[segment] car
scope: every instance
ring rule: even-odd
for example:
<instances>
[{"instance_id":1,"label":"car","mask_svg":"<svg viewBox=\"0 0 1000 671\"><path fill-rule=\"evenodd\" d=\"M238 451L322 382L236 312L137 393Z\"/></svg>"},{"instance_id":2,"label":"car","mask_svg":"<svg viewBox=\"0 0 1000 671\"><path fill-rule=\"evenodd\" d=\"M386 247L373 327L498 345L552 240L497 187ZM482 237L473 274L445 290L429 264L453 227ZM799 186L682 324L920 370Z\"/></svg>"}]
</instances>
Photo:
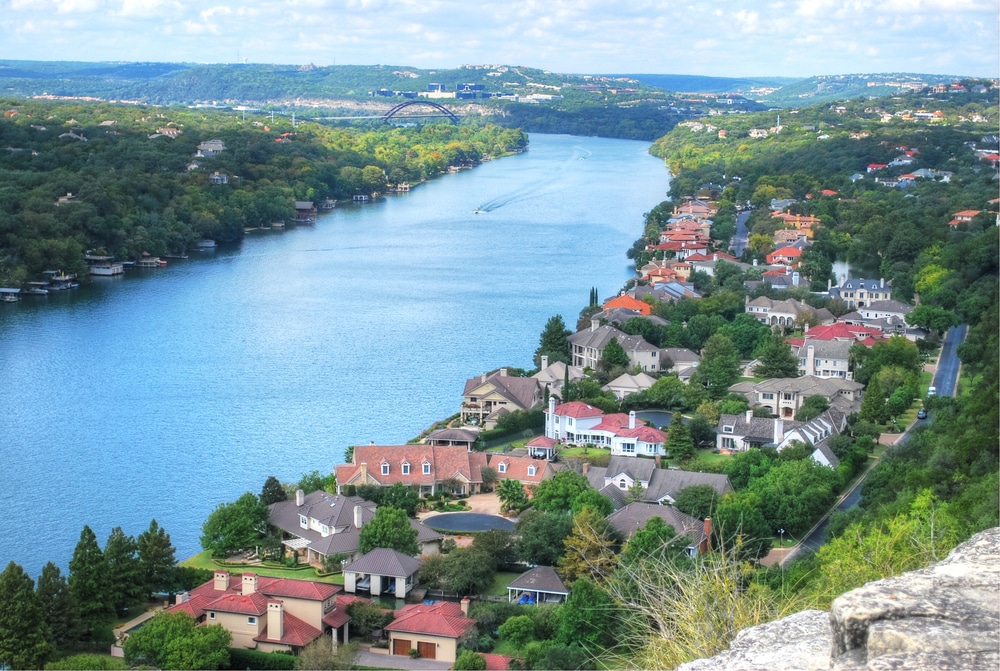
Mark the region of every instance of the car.
<instances>
[{"instance_id":1,"label":"car","mask_svg":"<svg viewBox=\"0 0 1000 671\"><path fill-rule=\"evenodd\" d=\"M929 397L936 396L937 394L937 390L935 386L930 386L928 390L927 395Z\"/></svg>"},{"instance_id":2,"label":"car","mask_svg":"<svg viewBox=\"0 0 1000 671\"><path fill-rule=\"evenodd\" d=\"M917 416L916 414L917 418L918 419L922 420L927 418L927 412L925 408L920 408L918 411Z\"/></svg>"}]
</instances>

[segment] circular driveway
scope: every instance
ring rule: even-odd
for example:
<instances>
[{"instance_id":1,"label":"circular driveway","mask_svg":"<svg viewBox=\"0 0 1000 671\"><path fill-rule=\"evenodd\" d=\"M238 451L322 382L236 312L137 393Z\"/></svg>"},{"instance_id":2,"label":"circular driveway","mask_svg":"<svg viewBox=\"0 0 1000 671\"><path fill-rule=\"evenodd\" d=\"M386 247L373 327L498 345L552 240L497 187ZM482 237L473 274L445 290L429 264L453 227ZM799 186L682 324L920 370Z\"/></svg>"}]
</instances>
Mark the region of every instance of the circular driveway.
<instances>
[{"instance_id":1,"label":"circular driveway","mask_svg":"<svg viewBox=\"0 0 1000 671\"><path fill-rule=\"evenodd\" d=\"M423 520L425 525L437 530L441 530L453 533L481 532L496 529L508 531L513 531L515 527L514 523L509 520L499 516L479 513L463 512L456 512L452 513L442 513L428 517Z\"/></svg>"}]
</instances>

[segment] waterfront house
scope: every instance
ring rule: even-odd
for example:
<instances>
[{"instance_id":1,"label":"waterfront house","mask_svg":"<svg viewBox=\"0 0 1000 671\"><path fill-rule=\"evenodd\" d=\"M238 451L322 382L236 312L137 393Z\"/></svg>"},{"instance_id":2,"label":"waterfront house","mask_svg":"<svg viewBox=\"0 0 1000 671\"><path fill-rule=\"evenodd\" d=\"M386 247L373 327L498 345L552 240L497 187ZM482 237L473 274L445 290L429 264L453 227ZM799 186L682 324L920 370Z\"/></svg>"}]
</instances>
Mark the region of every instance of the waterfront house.
<instances>
[{"instance_id":1,"label":"waterfront house","mask_svg":"<svg viewBox=\"0 0 1000 671\"><path fill-rule=\"evenodd\" d=\"M561 361L550 363L548 355L540 355L540 371L532 376L542 390L547 389L550 395L554 395L561 399L564 395L563 385L566 380L574 382L584 378L585 374L582 368L570 365Z\"/></svg>"},{"instance_id":2,"label":"waterfront house","mask_svg":"<svg viewBox=\"0 0 1000 671\"><path fill-rule=\"evenodd\" d=\"M828 292L831 298L843 300L851 310L867 306L874 301L892 300L892 287L882 279L877 280L860 278L856 279L842 278L840 286L830 286Z\"/></svg>"},{"instance_id":3,"label":"waterfront house","mask_svg":"<svg viewBox=\"0 0 1000 671\"><path fill-rule=\"evenodd\" d=\"M612 339L616 339L629 357L630 367L637 366L644 372L660 372L659 349L649 343L639 335L629 335L614 327L600 324L597 319L592 319L590 327L568 337L572 354L572 365L582 368L597 368L606 346Z\"/></svg>"},{"instance_id":4,"label":"waterfront house","mask_svg":"<svg viewBox=\"0 0 1000 671\"><path fill-rule=\"evenodd\" d=\"M506 368L502 368L497 371L468 379L465 384L460 414L463 423L487 429L495 428L497 419L503 414L513 411L530 409L541 403L541 388L536 378L509 376Z\"/></svg>"},{"instance_id":5,"label":"waterfront house","mask_svg":"<svg viewBox=\"0 0 1000 671\"><path fill-rule=\"evenodd\" d=\"M260 576L250 572L232 575L226 570L216 570L212 579L188 592L178 594L174 605L167 612L186 612L200 624L219 624L232 634L232 647L257 649L262 652L296 652L329 631L342 642L348 642L348 618L345 605L354 599L338 599L341 587L327 583Z\"/></svg>"},{"instance_id":6,"label":"waterfront house","mask_svg":"<svg viewBox=\"0 0 1000 671\"><path fill-rule=\"evenodd\" d=\"M372 444L365 446L355 446L353 450L353 462L335 467L339 494L345 485L374 485L388 487L398 482L416 488L421 497L444 491L459 495L479 493L482 485L481 468L487 465L487 455L480 452L472 452L461 446L414 444L391 446L379 446Z\"/></svg>"},{"instance_id":7,"label":"waterfront house","mask_svg":"<svg viewBox=\"0 0 1000 671\"><path fill-rule=\"evenodd\" d=\"M356 496L333 495L321 490L306 495L299 489L293 499L279 502L269 506L269 525L280 530L283 536L282 542L287 556L297 556L300 563L310 564L322 568L326 558L339 556L350 560L359 556L361 528L375 517L377 505ZM410 526L417 531L417 542L423 554L437 554L442 536L416 520L409 520Z\"/></svg>"},{"instance_id":8,"label":"waterfront house","mask_svg":"<svg viewBox=\"0 0 1000 671\"><path fill-rule=\"evenodd\" d=\"M516 480L527 488L536 486L543 481L553 477L557 469L556 465L543 458L505 453L494 453L490 455L489 466L494 469L498 481L506 479Z\"/></svg>"},{"instance_id":9,"label":"waterfront house","mask_svg":"<svg viewBox=\"0 0 1000 671\"><path fill-rule=\"evenodd\" d=\"M555 399L551 398L546 412L545 437L561 442L578 445L592 445L610 449L612 454L639 455L650 456L665 455L665 433L646 424L637 422L635 412L606 415L599 409L582 402L574 401L556 406Z\"/></svg>"}]
</instances>

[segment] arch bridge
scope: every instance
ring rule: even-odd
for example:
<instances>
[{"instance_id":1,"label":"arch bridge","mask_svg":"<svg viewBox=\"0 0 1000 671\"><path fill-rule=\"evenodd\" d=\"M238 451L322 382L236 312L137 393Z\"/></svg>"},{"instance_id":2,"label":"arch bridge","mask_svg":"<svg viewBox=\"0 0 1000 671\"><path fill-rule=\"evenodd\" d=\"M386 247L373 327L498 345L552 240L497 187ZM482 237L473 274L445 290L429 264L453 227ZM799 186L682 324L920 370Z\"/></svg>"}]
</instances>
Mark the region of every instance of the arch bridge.
<instances>
[{"instance_id":1,"label":"arch bridge","mask_svg":"<svg viewBox=\"0 0 1000 671\"><path fill-rule=\"evenodd\" d=\"M437 103L426 100L409 100L396 105L382 115L381 120L388 121L397 117L401 111L407 108L418 105L430 107L440 112L440 114L419 115L422 116L446 116L453 123L458 124L459 120L458 116L448 109Z\"/></svg>"}]
</instances>

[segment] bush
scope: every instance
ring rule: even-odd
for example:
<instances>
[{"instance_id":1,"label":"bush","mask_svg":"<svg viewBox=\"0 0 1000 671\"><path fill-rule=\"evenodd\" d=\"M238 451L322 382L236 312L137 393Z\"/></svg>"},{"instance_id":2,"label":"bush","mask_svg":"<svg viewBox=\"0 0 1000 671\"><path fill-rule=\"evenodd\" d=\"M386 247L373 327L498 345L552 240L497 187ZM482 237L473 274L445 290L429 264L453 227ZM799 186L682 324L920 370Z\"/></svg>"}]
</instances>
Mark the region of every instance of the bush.
<instances>
[{"instance_id":1,"label":"bush","mask_svg":"<svg viewBox=\"0 0 1000 671\"><path fill-rule=\"evenodd\" d=\"M288 653L266 653L255 650L240 648L230 648L230 662L228 668L233 669L252 669L262 671L288 671L294 669L296 658Z\"/></svg>"},{"instance_id":2,"label":"bush","mask_svg":"<svg viewBox=\"0 0 1000 671\"><path fill-rule=\"evenodd\" d=\"M462 650L458 655L452 668L458 671L480 671L485 670L487 666L485 658L481 655L471 650Z\"/></svg>"},{"instance_id":3,"label":"bush","mask_svg":"<svg viewBox=\"0 0 1000 671\"><path fill-rule=\"evenodd\" d=\"M124 660L104 654L89 654L85 653L70 656L59 660L47 663L44 668L48 671L70 671L74 670L85 671L123 671L129 668Z\"/></svg>"}]
</instances>

